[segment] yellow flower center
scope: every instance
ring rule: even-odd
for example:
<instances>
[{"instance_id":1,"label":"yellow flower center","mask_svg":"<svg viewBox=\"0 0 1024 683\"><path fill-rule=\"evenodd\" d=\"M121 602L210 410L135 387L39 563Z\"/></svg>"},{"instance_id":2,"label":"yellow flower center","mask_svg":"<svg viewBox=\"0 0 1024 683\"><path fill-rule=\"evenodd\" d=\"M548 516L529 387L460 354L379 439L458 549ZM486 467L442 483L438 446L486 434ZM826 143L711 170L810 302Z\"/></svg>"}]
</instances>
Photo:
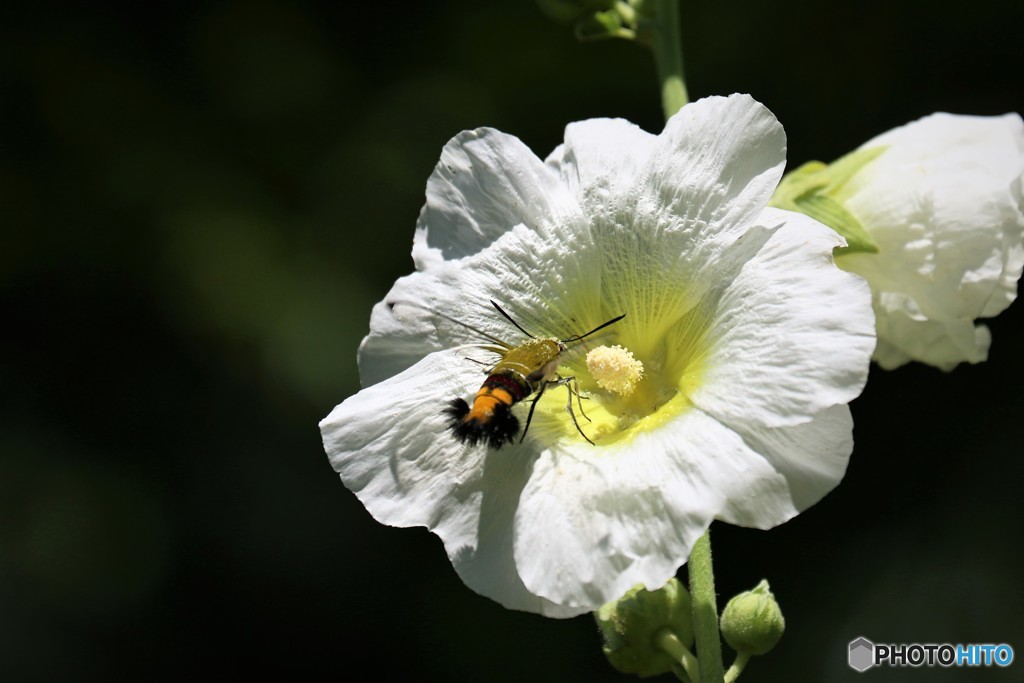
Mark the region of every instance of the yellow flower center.
<instances>
[{"instance_id":1,"label":"yellow flower center","mask_svg":"<svg viewBox=\"0 0 1024 683\"><path fill-rule=\"evenodd\" d=\"M641 355L623 346L597 347L586 355L586 364L574 362L559 369L560 376L574 378L582 396L549 389L538 405L535 418L530 428L530 436L548 442L567 440L574 443L586 443L575 425L598 447L630 440L641 434L658 429L692 406L689 397L701 383L707 348L703 335L680 333L690 343L664 345L657 351Z\"/></svg>"}]
</instances>

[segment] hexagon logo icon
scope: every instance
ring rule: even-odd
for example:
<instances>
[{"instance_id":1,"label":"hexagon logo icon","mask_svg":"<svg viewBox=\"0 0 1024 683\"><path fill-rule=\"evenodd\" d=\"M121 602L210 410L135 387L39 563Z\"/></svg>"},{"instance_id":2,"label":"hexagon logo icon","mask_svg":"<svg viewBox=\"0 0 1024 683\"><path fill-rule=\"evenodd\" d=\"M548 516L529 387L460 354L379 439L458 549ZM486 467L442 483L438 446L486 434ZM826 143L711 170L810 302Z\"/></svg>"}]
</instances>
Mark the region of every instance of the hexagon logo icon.
<instances>
[{"instance_id":1,"label":"hexagon logo icon","mask_svg":"<svg viewBox=\"0 0 1024 683\"><path fill-rule=\"evenodd\" d=\"M874 665L874 644L870 641L863 637L859 637L849 643L848 663L850 667L859 672L863 672L870 668Z\"/></svg>"}]
</instances>

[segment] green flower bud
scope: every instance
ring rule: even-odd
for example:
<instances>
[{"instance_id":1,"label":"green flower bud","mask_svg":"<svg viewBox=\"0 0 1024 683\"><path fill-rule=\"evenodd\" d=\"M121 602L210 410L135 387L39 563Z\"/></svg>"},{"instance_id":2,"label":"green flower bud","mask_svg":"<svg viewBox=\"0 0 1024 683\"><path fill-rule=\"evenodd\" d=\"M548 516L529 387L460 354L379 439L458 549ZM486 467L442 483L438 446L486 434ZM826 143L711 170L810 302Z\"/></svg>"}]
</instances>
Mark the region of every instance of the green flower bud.
<instances>
[{"instance_id":1,"label":"green flower bud","mask_svg":"<svg viewBox=\"0 0 1024 683\"><path fill-rule=\"evenodd\" d=\"M720 622L722 635L725 640L735 651L752 655L763 655L772 649L782 637L785 626L784 618L766 580L762 580L753 590L738 594L729 601L722 613Z\"/></svg>"},{"instance_id":2,"label":"green flower bud","mask_svg":"<svg viewBox=\"0 0 1024 683\"><path fill-rule=\"evenodd\" d=\"M684 647L692 647L691 601L688 591L673 577L661 590L649 591L641 585L634 586L621 599L605 604L594 614L604 639L603 650L609 661L619 671L644 677L670 672L678 662L657 644L657 638L664 629L670 631Z\"/></svg>"}]
</instances>

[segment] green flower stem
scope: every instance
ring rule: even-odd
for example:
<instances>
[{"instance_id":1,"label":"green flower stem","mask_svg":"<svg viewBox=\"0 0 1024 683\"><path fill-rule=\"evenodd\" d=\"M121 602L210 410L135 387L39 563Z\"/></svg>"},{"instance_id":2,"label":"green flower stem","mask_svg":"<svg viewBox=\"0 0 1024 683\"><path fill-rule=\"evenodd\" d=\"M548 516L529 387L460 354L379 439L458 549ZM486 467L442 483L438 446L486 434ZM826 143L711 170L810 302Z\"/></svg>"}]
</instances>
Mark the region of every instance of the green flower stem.
<instances>
[{"instance_id":1,"label":"green flower stem","mask_svg":"<svg viewBox=\"0 0 1024 683\"><path fill-rule=\"evenodd\" d=\"M654 637L656 646L666 652L671 658L680 663L683 669L691 681L698 681L699 667L697 659L682 643L674 632L668 628L663 628Z\"/></svg>"},{"instance_id":2,"label":"green flower stem","mask_svg":"<svg viewBox=\"0 0 1024 683\"><path fill-rule=\"evenodd\" d=\"M692 602L694 632L697 655L700 662L700 683L723 683L723 674L722 659L709 531L706 531L694 545L688 562L689 586Z\"/></svg>"},{"instance_id":3,"label":"green flower stem","mask_svg":"<svg viewBox=\"0 0 1024 683\"><path fill-rule=\"evenodd\" d=\"M651 48L653 52L660 84L663 108L666 120L681 109L689 101L683 75L679 6L679 0L653 0L656 14L656 25L653 32Z\"/></svg>"},{"instance_id":4,"label":"green flower stem","mask_svg":"<svg viewBox=\"0 0 1024 683\"><path fill-rule=\"evenodd\" d=\"M724 679L724 683L734 683L741 673L750 659L751 655L746 652L738 652L735 660L726 673Z\"/></svg>"}]
</instances>

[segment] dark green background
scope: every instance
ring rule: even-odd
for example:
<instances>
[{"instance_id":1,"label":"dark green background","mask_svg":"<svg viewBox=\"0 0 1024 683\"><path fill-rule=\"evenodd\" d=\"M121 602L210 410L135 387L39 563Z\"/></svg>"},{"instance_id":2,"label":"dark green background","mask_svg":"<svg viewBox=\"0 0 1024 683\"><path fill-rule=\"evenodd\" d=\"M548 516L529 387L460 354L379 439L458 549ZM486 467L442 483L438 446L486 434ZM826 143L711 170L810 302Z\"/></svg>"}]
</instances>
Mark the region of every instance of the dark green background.
<instances>
[{"instance_id":1,"label":"dark green background","mask_svg":"<svg viewBox=\"0 0 1024 683\"><path fill-rule=\"evenodd\" d=\"M652 65L644 50L624 42L581 46L528 2L369 3L357 6L269 0L92 7L47 2L0 10L0 499L0 677L4 680L168 680L205 675L354 679L356 664L368 663L380 678L509 681L626 681L606 664L590 617L559 621L507 611L463 587L438 540L422 529L395 530L376 524L337 479L322 450L316 422L358 386L354 356L374 303L412 266L408 251L425 184L444 142L463 129L487 125L517 135L543 157L559 142L567 121L621 115L655 132L662 124ZM1008 671L871 671L862 680L1019 680L1024 670L1024 596L1021 539L1024 314L1020 302L994 321L990 362L945 374L916 365L888 374L874 368L865 395L854 403L857 445L846 480L818 506L770 533L714 526L719 592L725 597L768 577L788 617L788 632L775 653L753 662L743 680L861 680L846 665L846 643L860 634L879 642L1009 642L1021 659ZM976 114L1024 111L1020 3L983 1L947 7L931 2L683 3L683 35L692 95L749 92L773 109L788 131L791 163L837 157L875 134L937 110Z\"/></svg>"}]
</instances>

